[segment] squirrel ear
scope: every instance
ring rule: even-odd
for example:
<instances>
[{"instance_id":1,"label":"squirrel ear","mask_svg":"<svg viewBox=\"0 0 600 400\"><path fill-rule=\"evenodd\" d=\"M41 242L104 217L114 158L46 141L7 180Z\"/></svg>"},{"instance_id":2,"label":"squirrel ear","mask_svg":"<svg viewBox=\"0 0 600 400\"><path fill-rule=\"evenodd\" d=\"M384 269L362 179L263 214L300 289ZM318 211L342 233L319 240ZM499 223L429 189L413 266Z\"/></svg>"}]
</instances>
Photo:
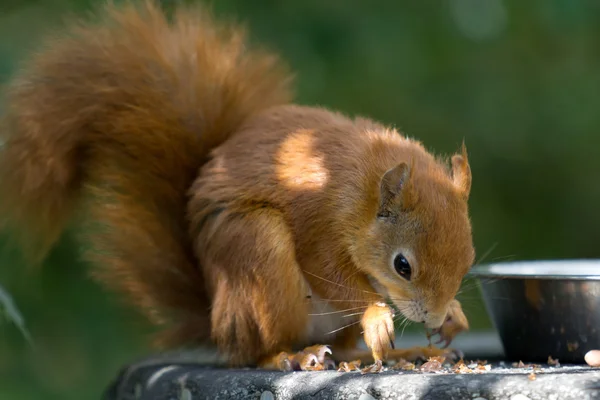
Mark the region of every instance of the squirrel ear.
<instances>
[{"instance_id":1,"label":"squirrel ear","mask_svg":"<svg viewBox=\"0 0 600 400\"><path fill-rule=\"evenodd\" d=\"M461 147L461 154L455 154L452 158L452 172L454 185L458 188L462 195L465 200L469 198L472 180L471 170L468 162L467 151L464 140Z\"/></svg>"},{"instance_id":2,"label":"squirrel ear","mask_svg":"<svg viewBox=\"0 0 600 400\"><path fill-rule=\"evenodd\" d=\"M408 200L408 187L412 176L411 172L412 170L407 164L403 162L385 172L380 183L380 204L379 215L384 216L389 214L393 205L402 206L406 206L406 200Z\"/></svg>"}]
</instances>

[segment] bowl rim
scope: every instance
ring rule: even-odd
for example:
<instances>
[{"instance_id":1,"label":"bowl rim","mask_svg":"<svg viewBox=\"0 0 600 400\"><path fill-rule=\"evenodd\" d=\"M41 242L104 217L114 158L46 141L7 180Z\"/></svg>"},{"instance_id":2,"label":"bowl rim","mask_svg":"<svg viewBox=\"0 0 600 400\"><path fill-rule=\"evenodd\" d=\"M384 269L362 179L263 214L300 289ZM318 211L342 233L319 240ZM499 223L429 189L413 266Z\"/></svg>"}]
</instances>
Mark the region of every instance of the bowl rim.
<instances>
[{"instance_id":1,"label":"bowl rim","mask_svg":"<svg viewBox=\"0 0 600 400\"><path fill-rule=\"evenodd\" d=\"M565 280L600 280L600 259L566 259L562 260L542 260L505 262L474 265L466 276L478 278L502 278L525 279L542 279Z\"/></svg>"}]
</instances>

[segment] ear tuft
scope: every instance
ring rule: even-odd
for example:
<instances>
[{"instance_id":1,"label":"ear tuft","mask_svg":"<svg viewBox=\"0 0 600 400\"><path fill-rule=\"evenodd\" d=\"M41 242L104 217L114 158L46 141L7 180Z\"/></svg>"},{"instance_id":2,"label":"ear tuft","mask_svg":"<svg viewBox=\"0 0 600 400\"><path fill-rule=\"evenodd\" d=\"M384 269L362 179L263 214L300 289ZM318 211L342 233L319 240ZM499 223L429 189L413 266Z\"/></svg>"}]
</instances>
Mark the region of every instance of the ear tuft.
<instances>
[{"instance_id":1,"label":"ear tuft","mask_svg":"<svg viewBox=\"0 0 600 400\"><path fill-rule=\"evenodd\" d=\"M381 190L389 193L395 195L399 193L408 181L410 177L410 167L404 162L399 164L395 167L389 170L383 175L381 185Z\"/></svg>"},{"instance_id":2,"label":"ear tuft","mask_svg":"<svg viewBox=\"0 0 600 400\"><path fill-rule=\"evenodd\" d=\"M469 197L471 188L472 180L471 170L468 161L467 151L464 140L461 147L461 154L456 154L453 156L451 161L452 165L452 174L453 182L466 201Z\"/></svg>"},{"instance_id":3,"label":"ear tuft","mask_svg":"<svg viewBox=\"0 0 600 400\"><path fill-rule=\"evenodd\" d=\"M394 205L401 207L407 206L408 194L412 176L412 168L403 162L385 172L381 180L380 187L380 205L379 216L385 216L390 214Z\"/></svg>"}]
</instances>

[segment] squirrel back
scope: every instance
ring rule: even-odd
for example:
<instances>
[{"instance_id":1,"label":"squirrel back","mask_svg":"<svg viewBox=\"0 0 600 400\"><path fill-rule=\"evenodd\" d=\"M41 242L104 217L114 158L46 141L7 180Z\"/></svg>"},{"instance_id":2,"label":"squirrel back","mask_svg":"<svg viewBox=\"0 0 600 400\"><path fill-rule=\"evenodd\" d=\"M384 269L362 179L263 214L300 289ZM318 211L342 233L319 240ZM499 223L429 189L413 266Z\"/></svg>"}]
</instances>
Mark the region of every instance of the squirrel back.
<instances>
[{"instance_id":1,"label":"squirrel back","mask_svg":"<svg viewBox=\"0 0 600 400\"><path fill-rule=\"evenodd\" d=\"M137 5L105 6L96 22L72 23L64 33L47 41L41 51L25 62L9 86L0 127L0 227L10 229L17 244L36 261L41 261L59 238L75 211L85 213L85 242L93 250L85 255L95 266L94 275L123 292L156 323L168 323L171 315L184 325L176 326L163 338L167 343L200 340L208 333L194 331L209 305L201 288L204 284L192 253L186 216L187 193L201 166L208 160L211 150L228 139L245 120L272 106L288 103L291 99L291 77L275 55L259 50L248 50L243 31L236 26L216 23L205 9L179 8L170 20L152 0Z\"/></svg>"}]
</instances>

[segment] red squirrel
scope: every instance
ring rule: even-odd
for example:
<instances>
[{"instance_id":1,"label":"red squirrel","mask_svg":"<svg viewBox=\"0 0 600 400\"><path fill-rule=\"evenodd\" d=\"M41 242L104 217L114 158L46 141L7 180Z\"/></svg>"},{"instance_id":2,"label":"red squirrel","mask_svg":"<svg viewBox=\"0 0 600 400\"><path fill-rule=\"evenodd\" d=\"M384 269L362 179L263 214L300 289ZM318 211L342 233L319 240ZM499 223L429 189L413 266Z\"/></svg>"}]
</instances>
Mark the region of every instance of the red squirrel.
<instances>
[{"instance_id":1,"label":"red squirrel","mask_svg":"<svg viewBox=\"0 0 600 400\"><path fill-rule=\"evenodd\" d=\"M323 369L330 362L360 358L378 370L385 360L449 354L453 351L434 348L394 349L394 320L402 317L435 330L446 343L469 325L455 296L475 257L468 206L472 178L465 147L449 162L431 155L420 143L383 124L364 118L350 118L336 111L293 104L293 75L276 54L248 44L243 27L215 19L202 7L179 6L168 17L153 0L101 8L94 20L74 21L62 33L46 40L41 49L23 62L8 87L0 131L0 222L34 263L42 261L72 219L80 223L78 232L95 278L126 297L162 329L156 341L163 348L213 343L233 366L251 365L279 369ZM369 351L356 348L362 334Z\"/></svg>"}]
</instances>

